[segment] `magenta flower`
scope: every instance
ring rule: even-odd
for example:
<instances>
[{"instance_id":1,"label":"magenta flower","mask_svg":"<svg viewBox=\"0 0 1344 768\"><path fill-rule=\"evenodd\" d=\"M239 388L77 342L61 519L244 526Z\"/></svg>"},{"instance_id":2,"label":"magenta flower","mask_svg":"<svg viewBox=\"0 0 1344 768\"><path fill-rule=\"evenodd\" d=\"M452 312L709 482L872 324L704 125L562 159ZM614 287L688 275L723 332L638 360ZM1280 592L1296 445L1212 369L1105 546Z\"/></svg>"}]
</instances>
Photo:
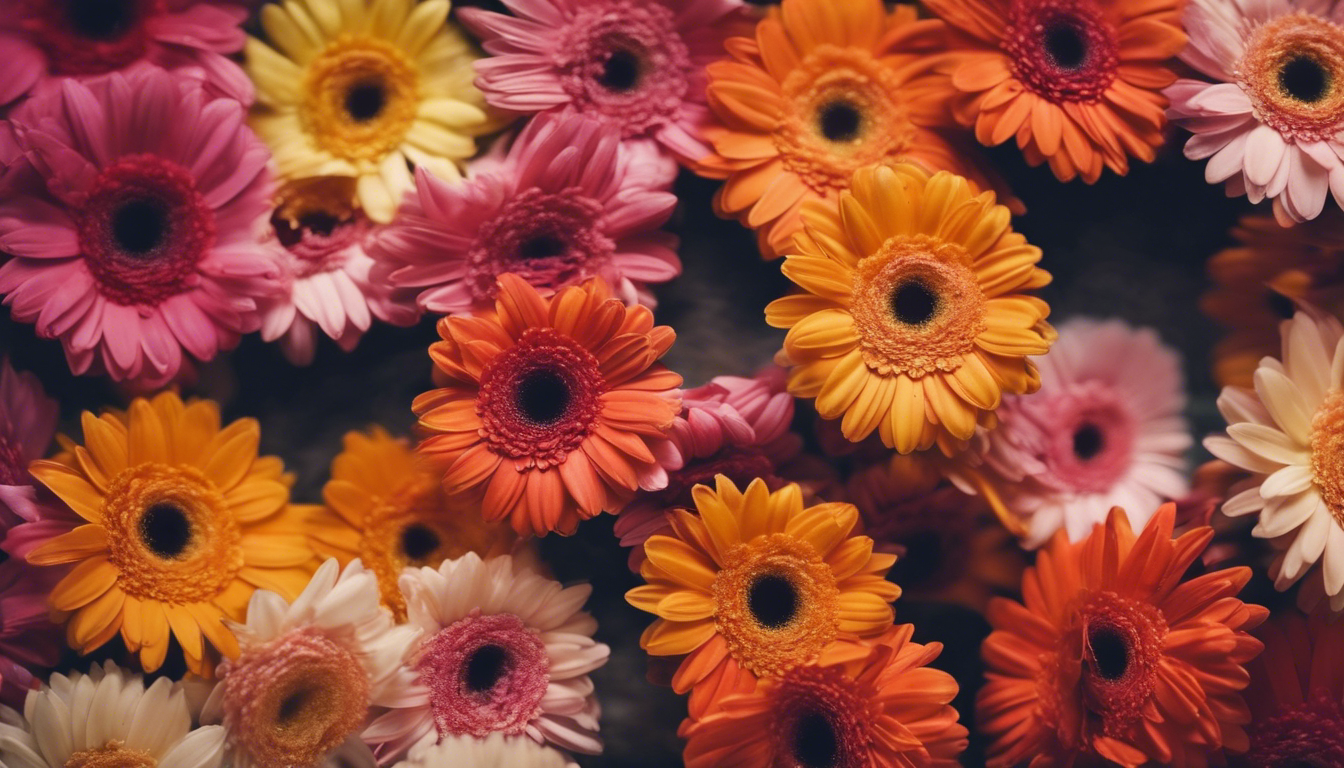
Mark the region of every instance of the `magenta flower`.
<instances>
[{"instance_id":1,"label":"magenta flower","mask_svg":"<svg viewBox=\"0 0 1344 768\"><path fill-rule=\"evenodd\" d=\"M206 361L258 326L255 297L269 291L278 269L259 241L269 196L268 152L245 125L243 107L232 99L211 98L196 82L144 65L84 82L69 80L26 101L12 116L13 142L0 141L0 166L9 166L0 183L0 251L10 256L0 269L0 291L16 320L34 323L39 336L60 339L75 373L104 369L116 380L135 380L151 385L171 379L184 364L183 351Z\"/></svg>"},{"instance_id":2,"label":"magenta flower","mask_svg":"<svg viewBox=\"0 0 1344 768\"><path fill-rule=\"evenodd\" d=\"M254 90L244 71L226 55L240 52L247 38L239 26L247 16L247 8L234 4L196 0L106 0L86 3L79 0L0 0L0 107L14 101L47 84L55 84L60 78L103 74L126 68L139 62L148 62L201 82L214 93L251 104Z\"/></svg>"},{"instance_id":3,"label":"magenta flower","mask_svg":"<svg viewBox=\"0 0 1344 768\"><path fill-rule=\"evenodd\" d=\"M676 172L676 160L695 161L711 151L699 135L699 127L708 120L705 65L724 56L724 39L750 30L739 28L744 19L741 0L504 0L516 17L472 9L459 10L461 22L483 39L483 48L494 57L476 61L477 85L493 107L524 114L570 109L617 127L632 151L660 160L659 179L669 181Z\"/></svg>"},{"instance_id":4,"label":"magenta flower","mask_svg":"<svg viewBox=\"0 0 1344 768\"><path fill-rule=\"evenodd\" d=\"M379 263L373 280L390 282L395 287L417 289L419 306L433 312L448 314L492 307L498 275L508 272L518 275L545 295L593 276L601 276L623 301L653 306L655 301L645 284L665 282L681 273L674 235L659 230L677 202L673 194L644 187L622 155L616 133L584 117L541 117L532 120L501 159L487 159L488 171L464 181L442 180L420 168L415 189L407 197L395 220L370 243L370 253Z\"/></svg>"},{"instance_id":5,"label":"magenta flower","mask_svg":"<svg viewBox=\"0 0 1344 768\"><path fill-rule=\"evenodd\" d=\"M62 628L50 621L47 596L67 569L34 567L17 558L0 562L0 636L0 703L21 710L27 691L36 683L32 672L57 665L65 646Z\"/></svg>"},{"instance_id":6,"label":"magenta flower","mask_svg":"<svg viewBox=\"0 0 1344 768\"><path fill-rule=\"evenodd\" d=\"M46 396L40 381L32 373L15 371L6 359L0 362L0 485L14 486L32 484L27 466L33 460L43 458L54 437L59 411L56 401Z\"/></svg>"}]
</instances>

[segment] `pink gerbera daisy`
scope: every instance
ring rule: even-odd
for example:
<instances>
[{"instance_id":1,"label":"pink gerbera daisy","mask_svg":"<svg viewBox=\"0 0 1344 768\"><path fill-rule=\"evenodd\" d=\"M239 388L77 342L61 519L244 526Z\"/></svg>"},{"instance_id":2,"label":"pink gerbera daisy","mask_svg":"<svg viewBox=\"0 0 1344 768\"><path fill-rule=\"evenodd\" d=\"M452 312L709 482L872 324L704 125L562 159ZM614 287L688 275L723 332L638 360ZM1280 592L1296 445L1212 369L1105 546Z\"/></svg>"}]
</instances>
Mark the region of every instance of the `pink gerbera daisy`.
<instances>
[{"instance_id":1,"label":"pink gerbera daisy","mask_svg":"<svg viewBox=\"0 0 1344 768\"><path fill-rule=\"evenodd\" d=\"M482 39L485 50L493 56L476 62L477 84L490 104L501 109L526 114L554 110L573 110L615 126L631 150L660 161L655 176L666 183L676 174L676 160L694 161L710 152L698 129L708 118L705 66L724 55L724 39L745 32L739 28L741 0L504 0L517 18L472 8L459 11L462 22Z\"/></svg>"},{"instance_id":2,"label":"pink gerbera daisy","mask_svg":"<svg viewBox=\"0 0 1344 768\"><path fill-rule=\"evenodd\" d=\"M1228 196L1246 195L1253 203L1272 197L1276 217L1285 225L1315 218L1322 211L1328 191L1344 206L1344 142L1339 139L1344 126L1344 5L1331 0L1319 3L1300 3L1289 0L1190 0L1183 19L1190 41L1180 58L1214 82L1182 78L1164 91L1171 101L1168 117L1195 134L1185 145L1185 156L1194 160L1209 158L1205 178L1211 183L1226 182Z\"/></svg>"},{"instance_id":3,"label":"pink gerbera daisy","mask_svg":"<svg viewBox=\"0 0 1344 768\"><path fill-rule=\"evenodd\" d=\"M0 251L12 256L0 269L0 291L16 320L35 323L39 336L60 339L75 373L104 368L115 380L135 379L152 384L171 379L183 365L183 350L204 361L258 327L255 297L268 291L277 269L258 241L258 228L268 208L267 150L245 126L243 106L231 99L211 98L198 84L154 67L144 66L83 82L69 80L26 101L13 117L14 142L0 141L0 166L10 166L0 185Z\"/></svg>"},{"instance_id":4,"label":"pink gerbera daisy","mask_svg":"<svg viewBox=\"0 0 1344 768\"><path fill-rule=\"evenodd\" d=\"M1162 345L1153 330L1131 328L1122 322L1074 319L1059 327L1059 338L1049 355L1039 358L1041 390L1029 396L1006 396L997 412L999 428L978 434L974 448L985 478L998 494L987 494L989 502L1004 505L1009 513L1026 519L1028 547L1040 546L1062 527L1073 541L1082 540L1116 505L1135 512L1134 525L1142 525L1161 502L1181 497L1188 491L1183 454L1193 444L1182 414L1185 402L1179 356Z\"/></svg>"},{"instance_id":5,"label":"pink gerbera daisy","mask_svg":"<svg viewBox=\"0 0 1344 768\"><path fill-rule=\"evenodd\" d=\"M250 104L254 90L243 70L226 56L241 51L246 37L239 25L248 17L246 8L231 3L197 0L0 0L0 107L14 101L43 85L63 77L96 75L123 69L138 62L149 62L206 85L212 92Z\"/></svg>"},{"instance_id":6,"label":"pink gerbera daisy","mask_svg":"<svg viewBox=\"0 0 1344 768\"><path fill-rule=\"evenodd\" d=\"M421 316L410 293L369 278L374 262L364 248L377 228L353 202L355 179L340 177L317 177L294 182L280 189L271 221L282 275L283 294L262 302L261 336L266 342L278 339L287 358L297 365L307 365L314 357L318 329L337 342L344 351L351 351L375 318L401 327L413 324Z\"/></svg>"},{"instance_id":7,"label":"pink gerbera daisy","mask_svg":"<svg viewBox=\"0 0 1344 768\"><path fill-rule=\"evenodd\" d=\"M464 182L440 179L422 169L396 220L372 241L369 252L381 264L374 272L375 279L398 287L419 289L419 306L434 312L450 314L491 307L496 293L496 278L507 271L521 277L544 295L600 275L623 302L651 306L656 302L644 284L664 282L681 273L674 235L658 230L677 204L674 194L650 189L632 171L633 165L620 159L618 134L596 122L578 116L544 117L533 119L515 141L502 161L489 160L491 171Z\"/></svg>"}]
</instances>

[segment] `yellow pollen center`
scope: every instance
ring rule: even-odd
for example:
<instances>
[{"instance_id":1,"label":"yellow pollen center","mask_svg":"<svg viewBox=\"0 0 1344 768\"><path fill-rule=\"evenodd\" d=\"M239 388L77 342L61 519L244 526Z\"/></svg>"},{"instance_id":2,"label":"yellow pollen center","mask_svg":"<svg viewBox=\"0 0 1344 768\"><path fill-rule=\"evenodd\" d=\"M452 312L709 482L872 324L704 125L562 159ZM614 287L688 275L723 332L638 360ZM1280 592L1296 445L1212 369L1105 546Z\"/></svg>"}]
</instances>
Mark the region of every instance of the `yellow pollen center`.
<instances>
[{"instance_id":1,"label":"yellow pollen center","mask_svg":"<svg viewBox=\"0 0 1344 768\"><path fill-rule=\"evenodd\" d=\"M1234 68L1239 82L1250 98L1255 116L1287 137L1310 141L1331 138L1344 127L1344 46L1344 27L1303 10L1270 21L1254 31L1243 55Z\"/></svg>"},{"instance_id":2,"label":"yellow pollen center","mask_svg":"<svg viewBox=\"0 0 1344 768\"><path fill-rule=\"evenodd\" d=\"M360 35L342 34L309 64L304 76L303 89L304 96L299 113L305 129L320 148L339 158L372 165L400 145L415 119L420 100L418 71L412 62L395 46L384 40Z\"/></svg>"},{"instance_id":3,"label":"yellow pollen center","mask_svg":"<svg viewBox=\"0 0 1344 768\"><path fill-rule=\"evenodd\" d=\"M812 661L838 634L838 589L833 572L809 543L778 533L758 537L730 548L712 588L717 631L725 638L730 654L745 668L759 676L777 676L798 665Z\"/></svg>"},{"instance_id":4,"label":"yellow pollen center","mask_svg":"<svg viewBox=\"0 0 1344 768\"><path fill-rule=\"evenodd\" d=\"M126 749L121 741L111 740L101 747L73 752L64 764L64 768L156 768L157 760L147 751L131 749Z\"/></svg>"},{"instance_id":5,"label":"yellow pollen center","mask_svg":"<svg viewBox=\"0 0 1344 768\"><path fill-rule=\"evenodd\" d=\"M1312 470L1314 483L1328 509L1339 525L1344 526L1344 391L1334 390L1329 394L1313 417L1310 441Z\"/></svg>"}]
</instances>

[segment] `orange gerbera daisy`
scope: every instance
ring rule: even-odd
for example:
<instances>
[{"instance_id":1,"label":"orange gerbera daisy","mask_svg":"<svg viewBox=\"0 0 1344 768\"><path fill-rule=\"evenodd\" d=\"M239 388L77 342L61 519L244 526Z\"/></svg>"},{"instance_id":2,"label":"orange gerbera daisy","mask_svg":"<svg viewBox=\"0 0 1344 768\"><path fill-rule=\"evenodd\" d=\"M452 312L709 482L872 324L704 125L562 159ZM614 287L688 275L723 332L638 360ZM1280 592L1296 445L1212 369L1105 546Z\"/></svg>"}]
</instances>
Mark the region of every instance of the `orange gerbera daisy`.
<instances>
[{"instance_id":1,"label":"orange gerbera daisy","mask_svg":"<svg viewBox=\"0 0 1344 768\"><path fill-rule=\"evenodd\" d=\"M743 493L725 475L716 476L716 490L702 485L692 491L699 517L687 510L673 510L671 536L655 535L645 542L646 560L639 571L647 583L626 593L630 604L659 617L641 636L641 646L652 656L686 655L671 682L676 692L690 692L691 717L703 717L712 702L733 692L751 692L758 678L776 677L796 666L812 662L834 639L875 636L889 628L894 617L890 603L900 595L900 588L883 578L896 557L872 552L872 538L851 535L859 521L857 510L850 504L824 503L804 509L801 491L794 483L772 493L762 479L753 480Z\"/></svg>"},{"instance_id":2,"label":"orange gerbera daisy","mask_svg":"<svg viewBox=\"0 0 1344 768\"><path fill-rule=\"evenodd\" d=\"M221 429L218 406L207 400L184 404L175 393L161 393L151 400L135 399L127 415L83 413L84 443L53 459L33 462L30 472L76 514L67 532L55 536L27 555L29 562L41 565L77 563L48 597L55 618L66 623L70 645L87 654L120 633L129 651L138 652L143 669L153 672L164 662L171 635L176 637L191 671L208 676L213 668L211 648L233 657L238 651L237 641L221 620L243 621L250 595L260 587L292 599L304 588L316 564L297 510L289 506L289 482L279 458L257 456L260 433L256 420L242 419Z\"/></svg>"},{"instance_id":3,"label":"orange gerbera daisy","mask_svg":"<svg viewBox=\"0 0 1344 768\"><path fill-rule=\"evenodd\" d=\"M344 436L344 450L331 464L331 478L322 489L326 507L315 507L308 523L314 547L322 557L335 557L343 567L356 557L377 577L382 600L400 620L405 620L405 601L397 584L404 567L436 567L446 559L455 559L470 551L485 557L509 553L516 538L512 530L503 524L486 522L476 510L449 504L435 471L428 467L404 439L395 438L376 425L367 433L352 430Z\"/></svg>"},{"instance_id":4,"label":"orange gerbera daisy","mask_svg":"<svg viewBox=\"0 0 1344 768\"><path fill-rule=\"evenodd\" d=\"M654 453L680 409L680 376L655 362L669 349L676 335L670 327L654 326L652 312L643 306L626 307L599 278L544 298L523 279L507 272L499 277L496 310L471 317L446 317L438 323L442 340L429 348L443 387L418 396L412 406L429 436L418 450L444 469L443 484L450 496L480 504L485 520L509 519L518 534L572 533L580 520L620 510L638 489L661 490L668 478Z\"/></svg>"},{"instance_id":5,"label":"orange gerbera daisy","mask_svg":"<svg viewBox=\"0 0 1344 768\"><path fill-rule=\"evenodd\" d=\"M978 421L987 420L1005 392L1021 395L1040 388L1039 374L1028 356L1045 354L1057 334L1045 320L1050 310L1043 300L1020 293L1049 283L1050 275L1036 266L1042 253L1010 228L1010 213L987 192L976 195L967 180L944 171L931 176L914 164L860 169L837 203L808 204L802 213L805 229L798 237L781 270L808 293L777 299L766 308L767 323L788 330L781 362L791 365L788 390L798 397L815 397L817 412L825 419L840 419L845 438L857 442L877 430L884 444L903 452L970 439Z\"/></svg>"},{"instance_id":6,"label":"orange gerbera daisy","mask_svg":"<svg viewBox=\"0 0 1344 768\"><path fill-rule=\"evenodd\" d=\"M1245 754L1231 761L1238 768L1276 768L1280 766L1344 766L1344 656L1339 652L1344 645L1344 623L1327 619L1328 614L1317 612L1308 617L1291 608L1272 617L1254 633L1264 644L1264 651L1248 665L1251 679L1245 695L1253 718L1247 729L1251 745Z\"/></svg>"},{"instance_id":7,"label":"orange gerbera daisy","mask_svg":"<svg viewBox=\"0 0 1344 768\"><path fill-rule=\"evenodd\" d=\"M994 629L982 648L988 680L977 696L977 721L991 740L988 765L1009 767L1030 761L1032 767L1090 765L1099 757L1130 768L1151 763L1175 766L1205 766L1217 750L1245 751L1249 714L1240 692L1247 684L1245 665L1261 651L1261 643L1245 631L1262 623L1268 611L1234 597L1251 577L1250 568L1240 567L1208 573L1183 583L1181 578L1210 542L1214 530L1203 525L1172 540L1175 504L1162 506L1138 536L1119 507L1083 541L1072 545L1063 531L1055 535L1023 578L1024 605L997 597L986 615Z\"/></svg>"},{"instance_id":8,"label":"orange gerbera daisy","mask_svg":"<svg viewBox=\"0 0 1344 768\"><path fill-rule=\"evenodd\" d=\"M1014 137L1032 166L1047 162L1059 180L1068 181L1079 175L1088 183L1096 182L1104 166L1123 176L1131 156L1150 163L1162 141L1167 100L1160 91L1177 79L1165 63L1185 46L1186 37L1180 25L1181 0L1115 0L928 0L928 6L952 27L950 42L957 63L947 68L959 94L951 106L961 124L973 126L980 143L993 146Z\"/></svg>"},{"instance_id":9,"label":"orange gerbera daisy","mask_svg":"<svg viewBox=\"0 0 1344 768\"><path fill-rule=\"evenodd\" d=\"M806 199L833 199L848 185L855 170L871 164L914 160L933 170L946 169L987 183L966 160L968 148L955 145L939 130L954 126L946 102L955 93L945 76L935 72L943 42L944 24L936 20L918 20L914 5L899 5L889 14L881 0L786 0L757 25L755 38L732 38L727 43L731 58L708 65L708 97L718 121L704 130L715 151L699 161L697 170L707 176L728 179L714 201L718 213L757 229L763 255L772 258L786 250L792 236L800 227L799 208Z\"/></svg>"},{"instance_id":10,"label":"orange gerbera daisy","mask_svg":"<svg viewBox=\"0 0 1344 768\"><path fill-rule=\"evenodd\" d=\"M1263 356L1279 356L1281 341L1278 325L1293 315L1295 301L1303 301L1336 313L1344 310L1344 213L1328 208L1320 217L1289 228L1282 227L1270 215L1246 215L1231 232L1239 244L1218 253L1208 261L1207 270L1215 286L1201 298L1201 310L1230 331L1214 349L1214 374L1221 385L1253 387L1252 375Z\"/></svg>"},{"instance_id":11,"label":"orange gerbera daisy","mask_svg":"<svg viewBox=\"0 0 1344 768\"><path fill-rule=\"evenodd\" d=\"M774 768L778 766L841 766L857 768L896 766L924 766L946 768L960 765L956 757L967 747L967 729L958 723L958 713L950 704L958 691L957 683L948 673L927 667L942 651L941 643L921 644L910 642L913 625L894 626L874 644L836 642L823 651L815 664L797 667L775 680L765 682L753 693L732 695L718 702L718 710L701 720L684 722L681 733L688 739L684 755L686 768Z\"/></svg>"}]
</instances>

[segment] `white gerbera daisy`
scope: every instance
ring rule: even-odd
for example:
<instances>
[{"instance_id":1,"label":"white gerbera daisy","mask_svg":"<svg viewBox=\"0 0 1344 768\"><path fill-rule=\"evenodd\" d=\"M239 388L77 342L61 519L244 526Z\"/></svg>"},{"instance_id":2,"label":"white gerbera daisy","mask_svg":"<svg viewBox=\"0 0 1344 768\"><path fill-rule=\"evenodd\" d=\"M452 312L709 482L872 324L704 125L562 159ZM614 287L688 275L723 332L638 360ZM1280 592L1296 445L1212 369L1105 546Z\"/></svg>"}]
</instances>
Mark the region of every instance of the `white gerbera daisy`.
<instances>
[{"instance_id":1,"label":"white gerbera daisy","mask_svg":"<svg viewBox=\"0 0 1344 768\"><path fill-rule=\"evenodd\" d=\"M482 739L466 736L447 737L437 743L426 742L413 749L407 759L396 764L395 768L442 768L446 766L460 766L472 768L565 768L567 761L562 753L540 745L527 737L510 737L498 732Z\"/></svg>"},{"instance_id":2,"label":"white gerbera daisy","mask_svg":"<svg viewBox=\"0 0 1344 768\"><path fill-rule=\"evenodd\" d=\"M22 715L0 706L0 765L14 768L217 768L223 758L225 733L219 725L194 728L182 685L161 677L146 688L142 677L109 661L93 667L88 674L53 674L49 686L28 693Z\"/></svg>"},{"instance_id":3,"label":"white gerbera daisy","mask_svg":"<svg viewBox=\"0 0 1344 768\"><path fill-rule=\"evenodd\" d=\"M1320 560L1325 592L1334 611L1344 610L1344 326L1335 318L1307 308L1282 325L1282 361L1266 356L1254 373L1254 390L1226 386L1217 403L1229 426L1226 435L1209 436L1204 444L1213 455L1253 474L1221 508L1229 517L1258 513L1254 536L1271 539L1281 552L1270 570L1279 590L1287 589Z\"/></svg>"},{"instance_id":4,"label":"white gerbera daisy","mask_svg":"<svg viewBox=\"0 0 1344 768\"><path fill-rule=\"evenodd\" d=\"M402 698L395 676L420 631L413 626L395 626L391 613L381 606L376 576L355 559L341 572L336 560L328 559L292 605L275 593L258 589L249 603L246 625L232 624L241 649L240 656L219 665L219 681L203 709L204 722L222 722L227 732L230 764L236 768L290 768L294 766L355 768L374 765L372 754L359 738L371 705L390 705Z\"/></svg>"},{"instance_id":5,"label":"white gerbera daisy","mask_svg":"<svg viewBox=\"0 0 1344 768\"><path fill-rule=\"evenodd\" d=\"M391 762L412 747L457 735L483 738L495 732L521 736L576 752L597 754L603 746L597 735L599 708L589 673L606 663L611 649L591 639L597 622L580 609L592 590L587 584L566 588L503 555L484 560L470 553L435 568L407 569L399 582L407 603L409 623L423 631L419 645L394 679L400 698L364 732L364 740L374 746L380 762Z\"/></svg>"}]
</instances>

